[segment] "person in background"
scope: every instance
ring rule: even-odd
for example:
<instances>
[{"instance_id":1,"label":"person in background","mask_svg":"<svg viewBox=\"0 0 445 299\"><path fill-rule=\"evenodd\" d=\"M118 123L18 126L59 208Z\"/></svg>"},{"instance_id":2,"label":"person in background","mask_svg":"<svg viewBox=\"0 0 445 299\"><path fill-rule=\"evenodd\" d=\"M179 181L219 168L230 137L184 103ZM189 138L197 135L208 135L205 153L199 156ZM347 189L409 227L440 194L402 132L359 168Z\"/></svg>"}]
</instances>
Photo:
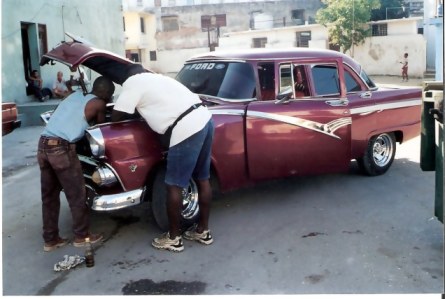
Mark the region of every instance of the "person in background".
<instances>
[{"instance_id":1,"label":"person in background","mask_svg":"<svg viewBox=\"0 0 445 299\"><path fill-rule=\"evenodd\" d=\"M90 82L82 67L78 66L80 67L76 68L74 67L70 68L70 79L66 82L69 84L67 84L69 89L72 90L74 86L78 86L80 89L82 84L80 79L82 79L83 84L85 84L85 87L89 86Z\"/></svg>"},{"instance_id":2,"label":"person in background","mask_svg":"<svg viewBox=\"0 0 445 299\"><path fill-rule=\"evenodd\" d=\"M404 53L404 57L402 61L400 62L402 65L402 81L408 81L408 53Z\"/></svg>"},{"instance_id":3,"label":"person in background","mask_svg":"<svg viewBox=\"0 0 445 299\"><path fill-rule=\"evenodd\" d=\"M44 251L47 252L66 245L69 241L59 235L58 223L60 211L60 193L63 189L71 211L73 223L72 227L75 237L73 243L74 247L81 247L86 245L86 237L93 244L102 240L103 236L99 234L92 234L89 230L90 225L89 218L89 209L86 204L86 189L81 165L76 152L76 142L83 137L88 127L105 121L106 105L110 100L114 92L114 85L112 81L104 77L100 77L95 80L92 93L85 95L81 92L74 92L67 97L59 104L42 133L38 145L37 157L41 174L41 185L42 207Z\"/></svg>"},{"instance_id":4,"label":"person in background","mask_svg":"<svg viewBox=\"0 0 445 299\"><path fill-rule=\"evenodd\" d=\"M141 65L136 64L129 67L120 95L116 102L111 117L113 122L125 119L137 110L153 130L161 135L170 130L171 134L167 157L167 168L165 180L167 192L167 213L169 221L169 231L152 241L152 246L158 249L180 252L184 250L180 224L182 205L182 190L187 187L192 176L196 181L198 186L199 221L197 225L184 232L183 237L206 245L212 244L213 238L209 229L209 217L212 194L210 182L210 169L211 149L214 130L212 116L207 107L203 106L198 95L193 93L179 82L172 78L158 74L146 72Z\"/></svg>"},{"instance_id":5,"label":"person in background","mask_svg":"<svg viewBox=\"0 0 445 299\"><path fill-rule=\"evenodd\" d=\"M47 100L52 97L52 93L50 89L48 88L44 88L43 85L43 80L41 79L39 74L37 70L33 70L30 75L29 79L28 80L28 87L33 95L41 102L43 102Z\"/></svg>"},{"instance_id":6,"label":"person in background","mask_svg":"<svg viewBox=\"0 0 445 299\"><path fill-rule=\"evenodd\" d=\"M52 88L53 94L54 96L58 98L64 98L70 94L70 92L64 80L63 79L63 72L59 71L58 73L57 71L57 77L53 84L53 90Z\"/></svg>"}]
</instances>

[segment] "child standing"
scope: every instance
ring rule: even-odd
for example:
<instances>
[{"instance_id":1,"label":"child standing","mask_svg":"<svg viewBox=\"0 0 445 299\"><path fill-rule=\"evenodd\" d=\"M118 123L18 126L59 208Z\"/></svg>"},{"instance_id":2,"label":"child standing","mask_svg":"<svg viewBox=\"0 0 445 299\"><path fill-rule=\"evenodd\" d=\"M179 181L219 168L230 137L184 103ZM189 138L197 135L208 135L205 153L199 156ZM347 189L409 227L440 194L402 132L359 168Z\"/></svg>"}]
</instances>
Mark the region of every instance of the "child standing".
<instances>
[{"instance_id":1,"label":"child standing","mask_svg":"<svg viewBox=\"0 0 445 299\"><path fill-rule=\"evenodd\" d=\"M408 53L405 53L404 55L404 59L400 62L402 65L402 82L405 81L407 82L408 80Z\"/></svg>"}]
</instances>

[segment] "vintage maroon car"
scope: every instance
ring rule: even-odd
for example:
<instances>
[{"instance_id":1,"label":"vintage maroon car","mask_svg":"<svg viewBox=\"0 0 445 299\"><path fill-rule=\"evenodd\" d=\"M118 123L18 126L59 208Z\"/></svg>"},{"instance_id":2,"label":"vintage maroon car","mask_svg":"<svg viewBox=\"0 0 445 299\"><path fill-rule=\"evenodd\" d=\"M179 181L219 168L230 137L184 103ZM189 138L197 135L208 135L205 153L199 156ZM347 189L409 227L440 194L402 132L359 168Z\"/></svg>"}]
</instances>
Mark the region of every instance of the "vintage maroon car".
<instances>
[{"instance_id":1,"label":"vintage maroon car","mask_svg":"<svg viewBox=\"0 0 445 299\"><path fill-rule=\"evenodd\" d=\"M7 103L2 103L2 136L6 135L10 133L17 128L21 127L21 120L18 120L18 113L16 104L12 102L5 102Z\"/></svg>"},{"instance_id":2,"label":"vintage maroon car","mask_svg":"<svg viewBox=\"0 0 445 299\"><path fill-rule=\"evenodd\" d=\"M418 135L420 130L421 88L381 88L376 86L356 61L335 51L292 48L283 50L270 49L221 52L213 52L189 59L176 78L199 96L212 112L215 125L215 133L212 155L212 179L220 192L225 192L266 180L294 176L322 174L348 171L351 160L356 160L365 174L373 176L385 173L392 164L396 150L396 142L404 142ZM165 150L161 146L157 136L139 116L132 120L101 124L88 129L86 136L78 145L78 154L83 165L88 193L88 202L93 210L102 211L119 209L138 204L146 200L150 201L156 222L162 229L167 227L163 178L165 171ZM61 44L44 56L40 64L56 61L72 66L82 65L111 78L116 84L123 84L124 67L132 62L109 52L96 49L75 41ZM198 213L196 182L191 181L189 187L184 190L183 219L185 223L194 222Z\"/></svg>"}]
</instances>

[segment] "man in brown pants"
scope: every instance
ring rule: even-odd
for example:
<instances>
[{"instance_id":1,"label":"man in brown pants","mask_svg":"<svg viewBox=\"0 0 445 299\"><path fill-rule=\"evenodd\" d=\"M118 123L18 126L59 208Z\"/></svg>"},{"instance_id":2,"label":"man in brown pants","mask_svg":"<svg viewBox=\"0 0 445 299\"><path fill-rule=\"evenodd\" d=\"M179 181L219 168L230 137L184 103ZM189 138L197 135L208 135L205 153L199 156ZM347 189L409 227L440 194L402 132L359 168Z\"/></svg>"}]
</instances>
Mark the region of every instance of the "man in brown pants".
<instances>
[{"instance_id":1,"label":"man in brown pants","mask_svg":"<svg viewBox=\"0 0 445 299\"><path fill-rule=\"evenodd\" d=\"M44 251L51 251L68 243L68 239L60 238L58 225L60 206L60 191L64 190L72 215L74 238L73 245L77 247L84 246L87 236L93 244L102 240L103 236L99 234L92 234L89 230L89 210L86 204L85 184L81 165L76 153L75 142L81 139L90 125L105 122L106 105L113 95L114 87L113 82L104 77L98 77L94 83L92 93L85 95L81 92L75 92L68 96L55 110L40 137L37 156L41 172L41 183L42 205Z\"/></svg>"}]
</instances>

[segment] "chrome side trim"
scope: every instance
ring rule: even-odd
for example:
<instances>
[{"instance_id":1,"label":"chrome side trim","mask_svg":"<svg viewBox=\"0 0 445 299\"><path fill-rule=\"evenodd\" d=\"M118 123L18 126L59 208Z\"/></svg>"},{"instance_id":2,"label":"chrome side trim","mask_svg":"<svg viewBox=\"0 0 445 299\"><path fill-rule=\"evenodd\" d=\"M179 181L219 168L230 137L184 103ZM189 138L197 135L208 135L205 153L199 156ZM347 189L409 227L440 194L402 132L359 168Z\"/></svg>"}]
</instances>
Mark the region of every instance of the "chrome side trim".
<instances>
[{"instance_id":1,"label":"chrome side trim","mask_svg":"<svg viewBox=\"0 0 445 299\"><path fill-rule=\"evenodd\" d=\"M339 136L334 134L335 131L344 126L350 125L352 122L350 117L340 118L332 121L326 124L324 124L296 117L287 116L271 113L262 112L254 111L248 111L247 116L249 117L267 119L285 123L301 127L321 133L332 137L337 139L341 139ZM220 109L216 110L210 110L213 115L227 115L244 116L244 110L236 109Z\"/></svg>"},{"instance_id":2,"label":"chrome side trim","mask_svg":"<svg viewBox=\"0 0 445 299\"><path fill-rule=\"evenodd\" d=\"M413 99L415 100L410 100L397 102L382 104L372 106L368 106L357 108L350 109L351 115L359 114L364 115L369 114L375 112L392 109L397 109L406 107L417 106L422 104L422 100L420 99Z\"/></svg>"},{"instance_id":3,"label":"chrome side trim","mask_svg":"<svg viewBox=\"0 0 445 299\"><path fill-rule=\"evenodd\" d=\"M213 115L229 115L244 116L245 112L244 110L238 109L219 109L215 110L209 109L209 110L212 114Z\"/></svg>"},{"instance_id":4,"label":"chrome side trim","mask_svg":"<svg viewBox=\"0 0 445 299\"><path fill-rule=\"evenodd\" d=\"M339 136L334 134L335 131L344 126L350 125L352 122L350 117L340 118L332 121L326 124L324 124L296 117L287 116L270 113L261 112L255 111L248 111L246 115L250 117L259 118L273 120L293 125L314 131L324 134L337 139L341 139Z\"/></svg>"},{"instance_id":5,"label":"chrome side trim","mask_svg":"<svg viewBox=\"0 0 445 299\"><path fill-rule=\"evenodd\" d=\"M97 195L93 199L93 204L91 208L96 211L106 211L115 210L127 207L136 205L141 203L142 198L145 188L134 190L117 194L107 195Z\"/></svg>"}]
</instances>

